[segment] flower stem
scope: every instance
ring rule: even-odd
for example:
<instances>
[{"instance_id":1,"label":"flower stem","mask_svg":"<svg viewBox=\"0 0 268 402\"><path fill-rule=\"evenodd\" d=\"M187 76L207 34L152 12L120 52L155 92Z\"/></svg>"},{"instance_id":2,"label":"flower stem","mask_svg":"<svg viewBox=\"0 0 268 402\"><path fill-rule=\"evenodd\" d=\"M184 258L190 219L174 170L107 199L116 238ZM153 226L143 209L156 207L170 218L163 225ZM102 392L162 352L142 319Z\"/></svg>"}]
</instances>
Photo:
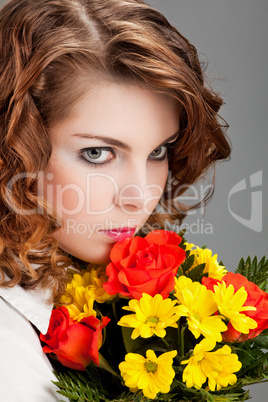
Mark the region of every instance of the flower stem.
<instances>
[{"instance_id":1,"label":"flower stem","mask_svg":"<svg viewBox=\"0 0 268 402\"><path fill-rule=\"evenodd\" d=\"M177 331L178 337L178 349L180 348L181 344L181 323L179 318L178 325L178 331L177 329L178 333Z\"/></svg>"},{"instance_id":2,"label":"flower stem","mask_svg":"<svg viewBox=\"0 0 268 402\"><path fill-rule=\"evenodd\" d=\"M104 369L112 374L121 380L121 379L120 375L115 372L111 367L103 356L99 353L99 367L103 369Z\"/></svg>"},{"instance_id":3,"label":"flower stem","mask_svg":"<svg viewBox=\"0 0 268 402\"><path fill-rule=\"evenodd\" d=\"M181 356L184 356L185 351L184 350L184 336L187 325L186 324L182 326L181 329L181 337L180 341L181 351Z\"/></svg>"},{"instance_id":4,"label":"flower stem","mask_svg":"<svg viewBox=\"0 0 268 402\"><path fill-rule=\"evenodd\" d=\"M116 322L118 321L116 309L116 304L114 301L112 304L112 309L114 317Z\"/></svg>"},{"instance_id":5,"label":"flower stem","mask_svg":"<svg viewBox=\"0 0 268 402\"><path fill-rule=\"evenodd\" d=\"M170 346L168 342L167 342L165 338L161 338L164 343L167 347L168 349Z\"/></svg>"}]
</instances>

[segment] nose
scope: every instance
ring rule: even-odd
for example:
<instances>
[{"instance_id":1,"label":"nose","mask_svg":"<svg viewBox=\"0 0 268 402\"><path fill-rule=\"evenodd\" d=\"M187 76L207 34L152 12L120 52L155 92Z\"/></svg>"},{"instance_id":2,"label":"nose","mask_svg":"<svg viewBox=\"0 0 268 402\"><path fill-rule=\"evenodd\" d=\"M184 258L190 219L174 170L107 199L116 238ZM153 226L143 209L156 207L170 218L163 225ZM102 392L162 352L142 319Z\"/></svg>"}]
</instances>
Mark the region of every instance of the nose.
<instances>
[{"instance_id":1,"label":"nose","mask_svg":"<svg viewBox=\"0 0 268 402\"><path fill-rule=\"evenodd\" d=\"M115 195L114 203L121 208L121 210L127 213L131 213L131 212L140 214L142 213L149 214L153 211L161 196L163 190L156 182L154 184L146 165L136 164L129 165L123 172L122 170L118 184L118 189Z\"/></svg>"}]
</instances>

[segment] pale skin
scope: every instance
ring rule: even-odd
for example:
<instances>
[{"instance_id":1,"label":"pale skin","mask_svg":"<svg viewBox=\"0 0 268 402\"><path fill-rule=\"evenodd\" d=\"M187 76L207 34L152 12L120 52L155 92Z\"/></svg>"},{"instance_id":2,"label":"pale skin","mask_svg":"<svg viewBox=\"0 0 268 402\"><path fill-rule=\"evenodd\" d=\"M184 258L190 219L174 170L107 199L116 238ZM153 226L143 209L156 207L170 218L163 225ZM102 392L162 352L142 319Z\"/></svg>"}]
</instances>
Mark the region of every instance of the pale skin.
<instances>
[{"instance_id":1,"label":"pale skin","mask_svg":"<svg viewBox=\"0 0 268 402\"><path fill-rule=\"evenodd\" d=\"M107 263L111 249L115 241L103 231L112 229L129 228L132 236L145 223L159 201L168 176L168 146L177 138L179 129L178 104L172 98L161 94L157 94L129 83L116 83L105 81L90 88L86 95L78 103L68 118L51 127L50 132L52 147L52 154L40 185L40 192L62 220L62 228L54 234L62 249L84 261L98 263Z\"/></svg>"}]
</instances>

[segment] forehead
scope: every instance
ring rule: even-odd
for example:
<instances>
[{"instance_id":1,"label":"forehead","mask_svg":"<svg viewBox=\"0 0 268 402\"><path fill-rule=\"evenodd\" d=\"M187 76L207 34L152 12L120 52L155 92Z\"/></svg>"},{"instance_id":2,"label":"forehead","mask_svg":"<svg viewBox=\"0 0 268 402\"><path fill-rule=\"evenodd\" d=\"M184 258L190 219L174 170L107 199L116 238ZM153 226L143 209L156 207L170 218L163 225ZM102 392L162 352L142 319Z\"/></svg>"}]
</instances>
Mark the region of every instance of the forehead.
<instances>
[{"instance_id":1,"label":"forehead","mask_svg":"<svg viewBox=\"0 0 268 402\"><path fill-rule=\"evenodd\" d=\"M51 129L52 142L56 142L62 140L63 132L66 141L66 136L70 137L76 134L92 134L104 137L107 136L120 139L124 139L125 142L132 142L141 137L145 142L152 138L161 142L165 139L178 131L179 127L179 105L177 101L167 95L153 92L149 90L130 83L120 83L102 82L91 86L86 90L84 95L73 107L68 117L54 125Z\"/></svg>"}]
</instances>

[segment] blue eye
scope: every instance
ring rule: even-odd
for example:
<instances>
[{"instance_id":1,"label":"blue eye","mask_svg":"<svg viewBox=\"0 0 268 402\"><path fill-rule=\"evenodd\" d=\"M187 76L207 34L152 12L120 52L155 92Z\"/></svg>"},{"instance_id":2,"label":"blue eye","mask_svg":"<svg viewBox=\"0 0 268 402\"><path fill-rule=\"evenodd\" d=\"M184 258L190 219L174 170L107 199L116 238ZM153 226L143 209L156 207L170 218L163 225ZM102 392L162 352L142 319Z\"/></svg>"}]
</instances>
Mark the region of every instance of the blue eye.
<instances>
[{"instance_id":1,"label":"blue eye","mask_svg":"<svg viewBox=\"0 0 268 402\"><path fill-rule=\"evenodd\" d=\"M168 147L166 146L161 146L157 148L150 154L150 159L158 161L164 160L166 158L167 154Z\"/></svg>"},{"instance_id":2,"label":"blue eye","mask_svg":"<svg viewBox=\"0 0 268 402\"><path fill-rule=\"evenodd\" d=\"M104 164L113 158L114 156L112 149L108 147L90 147L92 148L87 148L82 151L82 155L84 159L88 162L94 164Z\"/></svg>"}]
</instances>

